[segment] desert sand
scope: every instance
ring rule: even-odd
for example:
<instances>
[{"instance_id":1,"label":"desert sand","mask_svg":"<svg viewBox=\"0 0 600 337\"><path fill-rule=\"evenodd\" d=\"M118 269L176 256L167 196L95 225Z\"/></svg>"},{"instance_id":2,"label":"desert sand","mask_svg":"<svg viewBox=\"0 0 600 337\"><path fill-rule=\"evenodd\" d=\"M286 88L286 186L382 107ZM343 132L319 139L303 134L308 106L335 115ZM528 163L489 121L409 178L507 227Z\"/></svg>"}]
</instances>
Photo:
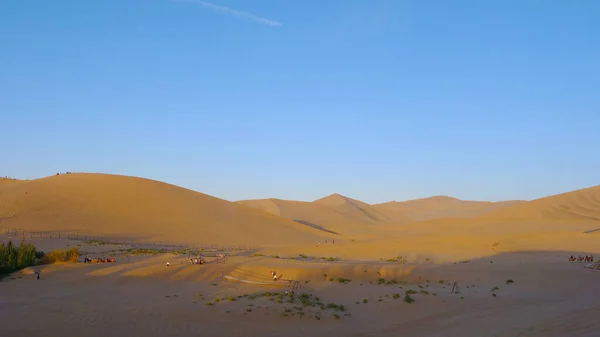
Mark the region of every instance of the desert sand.
<instances>
[{"instance_id":1,"label":"desert sand","mask_svg":"<svg viewBox=\"0 0 600 337\"><path fill-rule=\"evenodd\" d=\"M217 335L227 336L599 336L600 330L598 290L600 271L584 268L582 263L567 263L569 255L600 255L600 209L600 186L531 201L473 202L444 197L372 205L337 194L311 202L272 199L231 202L169 184L140 178L100 174L70 174L0 184L0 227L5 229L0 241L26 239L44 252L55 248L80 247L83 257L116 257L117 263L103 264L70 263L36 266L9 275L0 282L1 336L62 336L66 335L167 336ZM138 248L161 249L148 244L157 240L185 246L151 254L139 254ZM188 261L200 248L208 263L194 266ZM101 241L66 239L73 234L103 236ZM293 280L300 286L294 298L284 295ZM136 244L109 244L122 238L141 240ZM38 238L31 233L61 233L61 237ZM227 253L224 263L217 263L215 253ZM461 293L451 293L455 280ZM240 244L245 248L233 251L230 246ZM280 280L272 280L271 270L276 272ZM5 233L17 227L17 235ZM218 245L221 252L206 248ZM414 302L404 300L407 293Z\"/></svg>"}]
</instances>

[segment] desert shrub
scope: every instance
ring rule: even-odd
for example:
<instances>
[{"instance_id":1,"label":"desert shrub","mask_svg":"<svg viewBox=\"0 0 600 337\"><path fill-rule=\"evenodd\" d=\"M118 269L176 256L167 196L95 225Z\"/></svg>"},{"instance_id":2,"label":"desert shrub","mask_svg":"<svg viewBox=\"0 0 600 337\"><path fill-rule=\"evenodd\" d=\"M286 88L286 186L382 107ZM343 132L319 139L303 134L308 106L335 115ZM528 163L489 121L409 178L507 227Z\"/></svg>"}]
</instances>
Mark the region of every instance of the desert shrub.
<instances>
[{"instance_id":1,"label":"desert shrub","mask_svg":"<svg viewBox=\"0 0 600 337\"><path fill-rule=\"evenodd\" d=\"M66 262L78 262L80 256L80 252L78 247L74 247L67 250L66 250L65 254L65 258Z\"/></svg>"},{"instance_id":2,"label":"desert shrub","mask_svg":"<svg viewBox=\"0 0 600 337\"><path fill-rule=\"evenodd\" d=\"M351 282L351 279L348 278L338 277L337 280L339 283L343 283L346 284Z\"/></svg>"},{"instance_id":3,"label":"desert shrub","mask_svg":"<svg viewBox=\"0 0 600 337\"><path fill-rule=\"evenodd\" d=\"M506 282L506 284L510 284L515 282L511 279L508 279Z\"/></svg>"},{"instance_id":4,"label":"desert shrub","mask_svg":"<svg viewBox=\"0 0 600 337\"><path fill-rule=\"evenodd\" d=\"M74 262L78 262L80 256L80 252L78 247L74 247L66 250L58 249L53 250L46 254L43 263L51 263Z\"/></svg>"},{"instance_id":5,"label":"desert shrub","mask_svg":"<svg viewBox=\"0 0 600 337\"><path fill-rule=\"evenodd\" d=\"M45 263L51 263L64 262L66 257L66 252L63 250L56 249L51 251L45 256L44 264Z\"/></svg>"},{"instance_id":6,"label":"desert shrub","mask_svg":"<svg viewBox=\"0 0 600 337\"><path fill-rule=\"evenodd\" d=\"M411 296L407 294L404 298L404 302L409 303L415 302L414 301L414 300Z\"/></svg>"},{"instance_id":7,"label":"desert shrub","mask_svg":"<svg viewBox=\"0 0 600 337\"><path fill-rule=\"evenodd\" d=\"M332 309L340 311L344 311L346 310L344 305L339 305L334 303L331 303L327 304L326 308Z\"/></svg>"}]
</instances>

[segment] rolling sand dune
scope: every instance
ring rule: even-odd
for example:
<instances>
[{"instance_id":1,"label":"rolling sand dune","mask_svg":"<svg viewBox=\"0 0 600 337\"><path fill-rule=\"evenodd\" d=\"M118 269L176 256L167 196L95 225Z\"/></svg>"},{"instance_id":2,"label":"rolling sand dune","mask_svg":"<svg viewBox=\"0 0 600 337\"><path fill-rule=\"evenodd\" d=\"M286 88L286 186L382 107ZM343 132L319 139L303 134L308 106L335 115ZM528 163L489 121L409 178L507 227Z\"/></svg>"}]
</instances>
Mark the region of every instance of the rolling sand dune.
<instances>
[{"instance_id":1,"label":"rolling sand dune","mask_svg":"<svg viewBox=\"0 0 600 337\"><path fill-rule=\"evenodd\" d=\"M575 221L582 220L600 221L600 186L596 186L547 197L498 209L481 215L481 219L501 219L505 220L510 219L520 220L529 219L566 220L571 220Z\"/></svg>"},{"instance_id":2,"label":"rolling sand dune","mask_svg":"<svg viewBox=\"0 0 600 337\"><path fill-rule=\"evenodd\" d=\"M326 233L292 221L241 205L161 182L139 178L100 174L67 174L28 181L0 185L0 227L16 227L31 231L64 231L141 238L151 238L181 242L244 244L297 244L321 240L321 235Z\"/></svg>"},{"instance_id":3,"label":"rolling sand dune","mask_svg":"<svg viewBox=\"0 0 600 337\"><path fill-rule=\"evenodd\" d=\"M324 198L313 201L316 204L330 207L347 216L355 219L359 219L363 222L371 223L391 221L400 221L404 219L392 219L387 216L370 205L361 201L346 197L339 194L333 194Z\"/></svg>"},{"instance_id":4,"label":"rolling sand dune","mask_svg":"<svg viewBox=\"0 0 600 337\"><path fill-rule=\"evenodd\" d=\"M472 201L467 201L445 196L437 196L433 197L419 199L400 202L395 201L373 205L374 208L382 212L391 216L398 214L419 221L441 218L467 218L477 216L493 210L515 204L521 203L524 201L510 201L494 202Z\"/></svg>"},{"instance_id":5,"label":"rolling sand dune","mask_svg":"<svg viewBox=\"0 0 600 337\"><path fill-rule=\"evenodd\" d=\"M336 232L342 234L351 234L363 232L371 228L370 224L391 222L400 223L404 223L410 221L401 216L396 216L395 221L380 212L375 211L370 205L351 199L336 195L330 197L326 200L322 199L314 202L308 202L274 199L250 200L245 200L236 202L243 205L257 209L311 226L318 227ZM336 200L341 201L340 203L330 202Z\"/></svg>"}]
</instances>

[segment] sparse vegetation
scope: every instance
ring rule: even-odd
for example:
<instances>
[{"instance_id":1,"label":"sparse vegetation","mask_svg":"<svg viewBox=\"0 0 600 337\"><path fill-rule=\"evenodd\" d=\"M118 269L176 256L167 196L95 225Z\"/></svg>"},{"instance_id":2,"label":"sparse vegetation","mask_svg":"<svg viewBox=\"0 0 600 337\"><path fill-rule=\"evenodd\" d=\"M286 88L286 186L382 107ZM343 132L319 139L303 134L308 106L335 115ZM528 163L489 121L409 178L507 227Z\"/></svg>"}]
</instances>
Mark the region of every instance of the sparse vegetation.
<instances>
[{"instance_id":1,"label":"sparse vegetation","mask_svg":"<svg viewBox=\"0 0 600 337\"><path fill-rule=\"evenodd\" d=\"M337 261L341 260L339 258L331 257L321 257L321 259L329 262Z\"/></svg>"},{"instance_id":2,"label":"sparse vegetation","mask_svg":"<svg viewBox=\"0 0 600 337\"><path fill-rule=\"evenodd\" d=\"M508 279L507 281L506 279L506 284L510 284L514 283L514 280L510 279Z\"/></svg>"},{"instance_id":3,"label":"sparse vegetation","mask_svg":"<svg viewBox=\"0 0 600 337\"><path fill-rule=\"evenodd\" d=\"M344 306L345 305L340 305L333 303L328 303L326 307L326 308L333 309L339 311L344 311L346 310Z\"/></svg>"},{"instance_id":4,"label":"sparse vegetation","mask_svg":"<svg viewBox=\"0 0 600 337\"><path fill-rule=\"evenodd\" d=\"M343 304L330 303L324 304L319 298L308 293L303 293L297 296L293 294L285 294L273 292L266 292L249 295L247 294L235 297L221 298L216 298L211 301L204 303L208 306L213 306L226 300L232 301L236 301L244 298L250 300L261 298L267 298L274 301L276 297L280 304L286 303L281 315L285 317L297 315L301 317L314 317L320 320L322 311L333 310L336 312L344 312L346 317L351 315L345 313L347 309ZM260 309L260 306L254 306L254 304L248 304L245 313L252 312L253 309ZM341 315L334 314L337 319L341 318ZM304 316L308 313L308 316Z\"/></svg>"},{"instance_id":5,"label":"sparse vegetation","mask_svg":"<svg viewBox=\"0 0 600 337\"><path fill-rule=\"evenodd\" d=\"M406 294L404 298L404 302L409 303L409 304L415 301L414 298L413 298L408 294Z\"/></svg>"},{"instance_id":6,"label":"sparse vegetation","mask_svg":"<svg viewBox=\"0 0 600 337\"><path fill-rule=\"evenodd\" d=\"M404 257L400 256L396 256L398 257L391 258L386 260L386 262L390 262L403 263L407 263L407 261Z\"/></svg>"},{"instance_id":7,"label":"sparse vegetation","mask_svg":"<svg viewBox=\"0 0 600 337\"><path fill-rule=\"evenodd\" d=\"M337 281L340 283L346 284L351 282L351 279L347 278L339 277L338 276Z\"/></svg>"},{"instance_id":8,"label":"sparse vegetation","mask_svg":"<svg viewBox=\"0 0 600 337\"><path fill-rule=\"evenodd\" d=\"M128 248L130 249L126 249L123 251L130 255L155 255L164 254L168 252L166 249L161 249L141 248Z\"/></svg>"}]
</instances>

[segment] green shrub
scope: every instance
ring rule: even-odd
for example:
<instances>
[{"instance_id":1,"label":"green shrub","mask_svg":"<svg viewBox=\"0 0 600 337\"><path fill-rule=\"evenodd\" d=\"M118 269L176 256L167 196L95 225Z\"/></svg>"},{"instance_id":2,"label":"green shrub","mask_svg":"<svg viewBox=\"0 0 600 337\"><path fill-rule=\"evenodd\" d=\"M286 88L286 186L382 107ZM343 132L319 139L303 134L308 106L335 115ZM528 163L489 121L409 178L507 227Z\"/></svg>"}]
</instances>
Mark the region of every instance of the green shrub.
<instances>
[{"instance_id":1,"label":"green shrub","mask_svg":"<svg viewBox=\"0 0 600 337\"><path fill-rule=\"evenodd\" d=\"M406 303L410 303L414 302L414 300L411 296L407 294L406 296L405 294L404 300Z\"/></svg>"},{"instance_id":2,"label":"green shrub","mask_svg":"<svg viewBox=\"0 0 600 337\"><path fill-rule=\"evenodd\" d=\"M29 244L22 240L18 248L10 240L7 244L1 243L0 246L0 274L6 274L31 266L35 265L37 255L44 254L36 251L35 247L31 244Z\"/></svg>"}]
</instances>

